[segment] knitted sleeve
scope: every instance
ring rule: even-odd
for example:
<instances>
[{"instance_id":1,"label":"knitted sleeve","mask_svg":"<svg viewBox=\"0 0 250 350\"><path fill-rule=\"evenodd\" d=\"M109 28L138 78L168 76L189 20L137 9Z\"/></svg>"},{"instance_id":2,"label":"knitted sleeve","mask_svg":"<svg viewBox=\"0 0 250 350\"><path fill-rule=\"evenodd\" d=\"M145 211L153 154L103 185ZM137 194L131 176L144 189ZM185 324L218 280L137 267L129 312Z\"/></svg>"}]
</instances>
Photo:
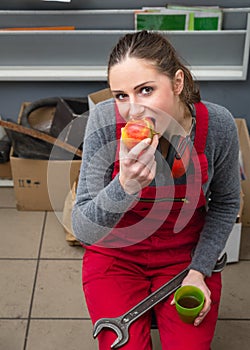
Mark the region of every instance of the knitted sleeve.
<instances>
[{"instance_id":1,"label":"knitted sleeve","mask_svg":"<svg viewBox=\"0 0 250 350\"><path fill-rule=\"evenodd\" d=\"M237 127L234 119L228 110L223 107L213 104L207 103L209 114L209 126L206 149L209 171L209 179L205 186L206 195L208 199L208 209L205 224L202 232L191 263L190 268L197 270L208 276L210 276L217 260L224 247L229 236L238 214L240 202L240 182L239 159L239 145Z\"/></svg>"},{"instance_id":2,"label":"knitted sleeve","mask_svg":"<svg viewBox=\"0 0 250 350\"><path fill-rule=\"evenodd\" d=\"M91 110L86 130L83 147L83 155L77 191L76 201L72 213L72 225L74 233L77 239L86 245L90 245L98 241L107 235L123 215L134 200L134 196L126 194L120 184L118 175L112 180L112 174L116 151L116 124L113 100L109 100L102 103Z\"/></svg>"}]
</instances>

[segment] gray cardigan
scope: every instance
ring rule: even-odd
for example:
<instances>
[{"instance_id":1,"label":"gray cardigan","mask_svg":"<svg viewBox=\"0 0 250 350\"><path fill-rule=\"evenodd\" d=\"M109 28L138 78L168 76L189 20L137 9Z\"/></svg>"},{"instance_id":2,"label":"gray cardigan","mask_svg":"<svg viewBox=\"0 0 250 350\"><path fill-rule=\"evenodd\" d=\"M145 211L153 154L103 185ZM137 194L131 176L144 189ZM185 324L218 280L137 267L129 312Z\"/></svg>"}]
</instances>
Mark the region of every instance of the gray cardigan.
<instances>
[{"instance_id":1,"label":"gray cardigan","mask_svg":"<svg viewBox=\"0 0 250 350\"><path fill-rule=\"evenodd\" d=\"M116 122L113 99L98 104L90 113L85 135L83 151L83 156L75 204L72 213L72 224L75 236L86 245L90 245L107 235L134 201L134 196L126 194L120 184L118 175L112 181L111 177L116 150ZM225 245L236 219L239 208L240 181L239 162L239 146L237 128L233 117L226 108L209 102L204 102L209 112L209 125L205 152L208 162L208 180L203 186L204 193L208 201L205 224L200 236L190 267L206 275L210 276L217 260Z\"/></svg>"}]
</instances>

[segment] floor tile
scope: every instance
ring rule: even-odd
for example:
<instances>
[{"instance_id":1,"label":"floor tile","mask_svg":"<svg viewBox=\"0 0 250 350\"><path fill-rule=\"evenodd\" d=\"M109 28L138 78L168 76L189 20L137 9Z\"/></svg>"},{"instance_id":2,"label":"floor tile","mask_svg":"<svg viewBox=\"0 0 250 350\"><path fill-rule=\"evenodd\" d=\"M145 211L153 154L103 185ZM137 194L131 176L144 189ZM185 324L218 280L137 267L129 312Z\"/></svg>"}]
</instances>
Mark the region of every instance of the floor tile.
<instances>
[{"instance_id":1,"label":"floor tile","mask_svg":"<svg viewBox=\"0 0 250 350\"><path fill-rule=\"evenodd\" d=\"M89 317L85 304L82 290L81 273L81 260L74 261L70 260L52 260L46 261L40 261L40 263L38 275L34 298L32 317L64 318L68 318L81 317L79 318Z\"/></svg>"},{"instance_id":2,"label":"floor tile","mask_svg":"<svg viewBox=\"0 0 250 350\"><path fill-rule=\"evenodd\" d=\"M250 227L243 227L242 230L241 237L240 254L240 259L245 259L250 260Z\"/></svg>"},{"instance_id":3,"label":"floor tile","mask_svg":"<svg viewBox=\"0 0 250 350\"><path fill-rule=\"evenodd\" d=\"M16 204L14 190L13 188L1 187L0 190L1 195L0 196L0 207L12 208L16 208Z\"/></svg>"},{"instance_id":4,"label":"floor tile","mask_svg":"<svg viewBox=\"0 0 250 350\"><path fill-rule=\"evenodd\" d=\"M249 350L250 338L250 321L237 321L219 320L217 324L216 330L214 338L212 345L212 350Z\"/></svg>"},{"instance_id":5,"label":"floor tile","mask_svg":"<svg viewBox=\"0 0 250 350\"><path fill-rule=\"evenodd\" d=\"M36 261L28 261L2 260L0 264L0 279L1 283L0 294L0 318L24 318L28 317L31 298L32 294L33 282L35 274L36 265Z\"/></svg>"},{"instance_id":6,"label":"floor tile","mask_svg":"<svg viewBox=\"0 0 250 350\"><path fill-rule=\"evenodd\" d=\"M93 328L91 322L86 320L31 320L26 350L57 350L61 349L74 350L97 350L98 348L97 340L93 339L92 334L92 330ZM159 340L158 330L152 330L153 348L155 350L161 350L161 346Z\"/></svg>"},{"instance_id":7,"label":"floor tile","mask_svg":"<svg viewBox=\"0 0 250 350\"><path fill-rule=\"evenodd\" d=\"M1 231L0 235L1 239L0 250L0 258L37 258L41 236L44 218L44 212L21 212L14 209L6 209L0 208L0 213Z\"/></svg>"},{"instance_id":8,"label":"floor tile","mask_svg":"<svg viewBox=\"0 0 250 350\"><path fill-rule=\"evenodd\" d=\"M81 259L84 251L81 246L69 246L65 238L66 234L61 223L61 219L59 215L52 212L48 212L46 220L44 237L43 242L41 254L41 258L61 258L65 259L70 258L77 258Z\"/></svg>"},{"instance_id":9,"label":"floor tile","mask_svg":"<svg viewBox=\"0 0 250 350\"><path fill-rule=\"evenodd\" d=\"M19 350L23 349L24 342L25 336L26 331L27 321L21 320L0 320L0 349L5 350Z\"/></svg>"},{"instance_id":10,"label":"floor tile","mask_svg":"<svg viewBox=\"0 0 250 350\"><path fill-rule=\"evenodd\" d=\"M31 320L30 327L28 337L27 346L26 350L65 350L63 349L72 350L98 350L97 342L92 336L92 325L90 321L82 320Z\"/></svg>"},{"instance_id":11,"label":"floor tile","mask_svg":"<svg viewBox=\"0 0 250 350\"><path fill-rule=\"evenodd\" d=\"M221 302L220 313L220 318L234 318L238 319L242 318L246 318L250 319L250 303L249 294L250 276L249 272L250 268L250 261L241 261L234 264L229 264L223 272L223 289Z\"/></svg>"}]
</instances>

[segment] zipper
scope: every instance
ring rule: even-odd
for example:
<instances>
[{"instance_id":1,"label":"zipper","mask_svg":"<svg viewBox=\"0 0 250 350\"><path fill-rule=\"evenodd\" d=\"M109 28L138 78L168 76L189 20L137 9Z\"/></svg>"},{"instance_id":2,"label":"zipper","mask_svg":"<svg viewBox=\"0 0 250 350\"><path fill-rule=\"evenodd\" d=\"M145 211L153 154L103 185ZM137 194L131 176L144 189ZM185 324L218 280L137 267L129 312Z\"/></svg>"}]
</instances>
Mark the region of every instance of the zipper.
<instances>
[{"instance_id":1,"label":"zipper","mask_svg":"<svg viewBox=\"0 0 250 350\"><path fill-rule=\"evenodd\" d=\"M185 198L174 198L164 197L162 198L151 199L145 198L136 198L140 201L139 202L149 203L166 202L178 202L189 203L189 201L188 199L184 197Z\"/></svg>"}]
</instances>

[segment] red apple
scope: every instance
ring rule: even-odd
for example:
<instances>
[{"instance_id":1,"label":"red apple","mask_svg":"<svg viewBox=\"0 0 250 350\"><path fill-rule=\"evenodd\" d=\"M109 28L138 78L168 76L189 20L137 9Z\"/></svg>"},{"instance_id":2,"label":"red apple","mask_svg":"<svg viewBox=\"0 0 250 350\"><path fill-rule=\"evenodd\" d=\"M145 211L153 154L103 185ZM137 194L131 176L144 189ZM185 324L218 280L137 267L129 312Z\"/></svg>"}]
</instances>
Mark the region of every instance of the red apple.
<instances>
[{"instance_id":1,"label":"red apple","mask_svg":"<svg viewBox=\"0 0 250 350\"><path fill-rule=\"evenodd\" d=\"M132 148L144 139L148 138L152 139L155 134L157 134L154 129L154 120L149 117L145 117L141 119L132 119L127 122L125 126L121 129L121 133L122 139L127 148L130 149Z\"/></svg>"}]
</instances>

